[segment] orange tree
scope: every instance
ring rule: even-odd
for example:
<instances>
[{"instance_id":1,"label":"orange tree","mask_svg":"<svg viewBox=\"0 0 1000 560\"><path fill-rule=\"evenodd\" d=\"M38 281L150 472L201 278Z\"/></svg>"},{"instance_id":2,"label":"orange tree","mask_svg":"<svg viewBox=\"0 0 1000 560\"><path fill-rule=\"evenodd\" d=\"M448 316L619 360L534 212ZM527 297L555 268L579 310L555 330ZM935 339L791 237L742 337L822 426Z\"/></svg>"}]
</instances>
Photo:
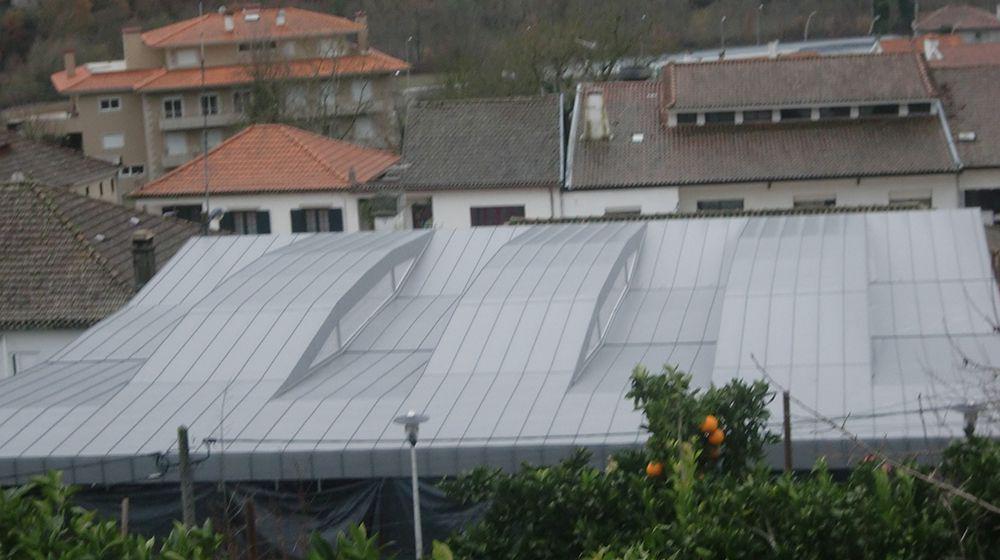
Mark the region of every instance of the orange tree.
<instances>
[{"instance_id":1,"label":"orange tree","mask_svg":"<svg viewBox=\"0 0 1000 560\"><path fill-rule=\"evenodd\" d=\"M644 412L650 436L644 449L616 454L602 467L595 466L584 450L552 467L524 466L513 475L482 468L442 484L452 497L465 502L486 504L480 520L450 540L456 558L781 558L990 558L1000 544L999 517L965 500L875 462L863 463L838 482L820 462L809 475L776 475L762 464L764 447L777 439L767 430L769 391L765 383L736 381L701 391L690 388L690 378L670 368L658 376L636 369L629 396ZM972 439L951 446L936 474L994 504L1000 499L1000 446L992 440ZM710 445L702 426L711 414L725 434L721 446Z\"/></svg>"}]
</instances>

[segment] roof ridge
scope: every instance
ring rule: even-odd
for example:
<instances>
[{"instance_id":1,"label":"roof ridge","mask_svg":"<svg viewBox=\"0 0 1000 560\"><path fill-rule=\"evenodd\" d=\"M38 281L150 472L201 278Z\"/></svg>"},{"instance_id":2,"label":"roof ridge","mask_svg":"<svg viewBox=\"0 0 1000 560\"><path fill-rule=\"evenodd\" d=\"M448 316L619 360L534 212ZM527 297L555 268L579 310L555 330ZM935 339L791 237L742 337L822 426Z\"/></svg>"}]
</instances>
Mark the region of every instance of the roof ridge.
<instances>
[{"instance_id":1,"label":"roof ridge","mask_svg":"<svg viewBox=\"0 0 1000 560\"><path fill-rule=\"evenodd\" d=\"M328 170L336 178L344 181L351 182L350 176L344 177L318 154L299 139L288 130L295 128L285 125L277 125L281 133L287 137L291 141L297 145L324 168ZM336 142L332 137L326 139ZM356 176L354 180L356 183Z\"/></svg>"},{"instance_id":2,"label":"roof ridge","mask_svg":"<svg viewBox=\"0 0 1000 560\"><path fill-rule=\"evenodd\" d=\"M108 259L98 251L94 247L84 236L76 224L68 218L50 194L39 183L26 183L26 185L35 195L50 211L68 231L79 244L86 255L109 274L114 281L129 294L134 293L134 286L126 280L120 277L117 270L113 267ZM85 197L85 203L98 202Z\"/></svg>"},{"instance_id":3,"label":"roof ridge","mask_svg":"<svg viewBox=\"0 0 1000 560\"><path fill-rule=\"evenodd\" d=\"M237 139L260 125L256 124L251 124L223 141L218 145L207 152L177 167L161 176L153 181L149 182L127 195L131 198L137 198L144 194L143 192L150 188L163 182L167 179L197 164L201 160L210 156Z\"/></svg>"},{"instance_id":4,"label":"roof ridge","mask_svg":"<svg viewBox=\"0 0 1000 560\"><path fill-rule=\"evenodd\" d=\"M902 52L862 53L853 53L833 55L825 55L817 53L806 52L791 55L779 55L774 57L766 56L732 59L710 60L702 60L680 63L670 62L678 68L687 67L718 65L747 65L757 63L791 62L825 60L854 59L870 59L874 57L899 57L910 53Z\"/></svg>"},{"instance_id":5,"label":"roof ridge","mask_svg":"<svg viewBox=\"0 0 1000 560\"><path fill-rule=\"evenodd\" d=\"M156 43L149 45L154 46L192 27L196 24L206 20L211 14L210 12L189 19L186 25L180 25L186 22L183 21L156 28L152 29L141 34L142 35L146 35L164 27L168 27L172 25L177 26L176 29L165 35L157 40ZM142 39L145 44L145 39Z\"/></svg>"}]
</instances>

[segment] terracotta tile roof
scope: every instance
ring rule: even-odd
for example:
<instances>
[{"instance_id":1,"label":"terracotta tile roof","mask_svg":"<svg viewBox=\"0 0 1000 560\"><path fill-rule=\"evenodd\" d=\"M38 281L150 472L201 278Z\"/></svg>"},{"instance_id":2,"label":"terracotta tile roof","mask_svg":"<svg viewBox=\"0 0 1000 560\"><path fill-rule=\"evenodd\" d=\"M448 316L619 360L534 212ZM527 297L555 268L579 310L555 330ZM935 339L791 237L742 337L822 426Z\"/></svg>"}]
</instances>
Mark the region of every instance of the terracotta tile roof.
<instances>
[{"instance_id":1,"label":"terracotta tile roof","mask_svg":"<svg viewBox=\"0 0 1000 560\"><path fill-rule=\"evenodd\" d=\"M914 24L914 29L919 32L939 32L948 33L953 31L995 29L1000 29L1000 20L993 13L977 7L961 4L950 4L923 16Z\"/></svg>"},{"instance_id":2,"label":"terracotta tile roof","mask_svg":"<svg viewBox=\"0 0 1000 560\"><path fill-rule=\"evenodd\" d=\"M964 43L960 35L925 35L911 39L898 38L881 40L880 44L884 52L914 52L924 56L925 41L929 39L939 41L938 50L942 57L927 61L927 65L932 68L958 68L963 67L996 65L1000 64L1000 43Z\"/></svg>"},{"instance_id":3,"label":"terracotta tile roof","mask_svg":"<svg viewBox=\"0 0 1000 560\"><path fill-rule=\"evenodd\" d=\"M0 184L0 329L65 328L85 327L102 319L122 306L135 293L131 248L131 233L138 228L150 229L154 234L154 245L158 267L165 263L187 239L199 232L199 226L182 221L149 215L120 206L80 196L65 190L24 183Z\"/></svg>"},{"instance_id":4,"label":"terracotta tile roof","mask_svg":"<svg viewBox=\"0 0 1000 560\"><path fill-rule=\"evenodd\" d=\"M254 10L243 9L233 12L234 29L230 32L225 30L223 14L213 12L145 32L141 36L144 43L153 47L174 47L199 45L203 36L206 44L232 43L260 39L264 37L276 39L356 33L362 29L361 25L349 19L329 14L285 7L285 24L280 26L276 24L278 8L261 8ZM255 12L260 15L258 21L247 21L246 14Z\"/></svg>"},{"instance_id":5,"label":"terracotta tile roof","mask_svg":"<svg viewBox=\"0 0 1000 560\"><path fill-rule=\"evenodd\" d=\"M569 186L574 189L638 186L681 185L823 178L916 174L954 171L956 167L950 153L945 133L936 117L885 118L810 122L666 127L661 116L659 100L660 86L654 82L612 82L587 88L603 88L606 111L613 136L608 140L583 140L571 137L572 165L569 171ZM635 134L642 134L640 142L632 141Z\"/></svg>"},{"instance_id":6,"label":"terracotta tile roof","mask_svg":"<svg viewBox=\"0 0 1000 560\"><path fill-rule=\"evenodd\" d=\"M1000 87L1000 65L986 67L948 68L935 69L932 74L940 87L949 122L956 145L963 163L966 167L1000 167L1000 113L996 107L996 97ZM959 134L963 132L973 132L976 136L975 141L960 141Z\"/></svg>"},{"instance_id":7,"label":"terracotta tile roof","mask_svg":"<svg viewBox=\"0 0 1000 560\"><path fill-rule=\"evenodd\" d=\"M403 147L403 163L389 173L379 185L384 188L398 188L414 190L441 189L542 187L557 186L561 180L561 129L562 109L560 95L422 102L409 109Z\"/></svg>"},{"instance_id":8,"label":"terracotta tile roof","mask_svg":"<svg viewBox=\"0 0 1000 560\"><path fill-rule=\"evenodd\" d=\"M23 174L25 179L55 187L69 187L112 178L117 174L117 167L103 161L87 157L77 151L45 142L30 140L16 134L0 131L0 183L9 182L14 174Z\"/></svg>"},{"instance_id":9,"label":"terracotta tile roof","mask_svg":"<svg viewBox=\"0 0 1000 560\"><path fill-rule=\"evenodd\" d=\"M399 156L390 152L363 147L315 134L286 125L270 124L259 124L250 126L231 137L208 153L211 194L220 194L325 191L346 189L356 182L361 183L374 179L399 160ZM199 157L172 171L132 193L133 197L166 197L199 195L203 193L203 158Z\"/></svg>"},{"instance_id":10,"label":"terracotta tile roof","mask_svg":"<svg viewBox=\"0 0 1000 560\"><path fill-rule=\"evenodd\" d=\"M78 93L124 91L131 91L139 83L153 76L167 71L161 68L95 73L90 72L85 65L77 66L74 77L67 77L65 70L57 72L51 75L51 80L58 93Z\"/></svg>"},{"instance_id":11,"label":"terracotta tile roof","mask_svg":"<svg viewBox=\"0 0 1000 560\"><path fill-rule=\"evenodd\" d=\"M371 48L367 53L332 58L297 60L283 64L280 70L282 79L302 79L321 78L337 76L385 74L407 69L408 65L403 61ZM168 70L154 75L136 84L136 90L145 92L177 90L202 87L202 78L200 68ZM205 87L213 87L252 83L254 67L250 65L231 65L205 68Z\"/></svg>"},{"instance_id":12,"label":"terracotta tile roof","mask_svg":"<svg viewBox=\"0 0 1000 560\"><path fill-rule=\"evenodd\" d=\"M669 66L664 78L666 107L678 110L690 110L764 106L785 106L794 104L868 102L926 99L933 97L934 92L919 58L912 54L811 56L735 60L687 64L674 64Z\"/></svg>"},{"instance_id":13,"label":"terracotta tile roof","mask_svg":"<svg viewBox=\"0 0 1000 560\"><path fill-rule=\"evenodd\" d=\"M924 45L924 41L928 39L937 40L940 47L949 47L963 44L963 39L960 35L946 34L942 35L936 34L927 34L912 38L897 37L881 39L879 43L882 53L889 54L894 54L912 52L923 53Z\"/></svg>"}]
</instances>

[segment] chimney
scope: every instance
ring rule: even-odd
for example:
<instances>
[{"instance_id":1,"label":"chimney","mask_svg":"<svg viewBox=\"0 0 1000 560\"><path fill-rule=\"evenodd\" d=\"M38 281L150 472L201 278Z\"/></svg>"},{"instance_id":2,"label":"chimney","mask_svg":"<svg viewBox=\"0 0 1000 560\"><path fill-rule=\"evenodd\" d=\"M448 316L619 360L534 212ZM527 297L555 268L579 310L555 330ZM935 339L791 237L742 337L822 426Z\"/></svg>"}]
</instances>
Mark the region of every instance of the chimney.
<instances>
[{"instance_id":1,"label":"chimney","mask_svg":"<svg viewBox=\"0 0 1000 560\"><path fill-rule=\"evenodd\" d=\"M604 103L603 90L594 90L587 92L584 109L585 128L584 133L584 139L591 140L601 140L610 138L610 131Z\"/></svg>"},{"instance_id":2,"label":"chimney","mask_svg":"<svg viewBox=\"0 0 1000 560\"><path fill-rule=\"evenodd\" d=\"M276 20L276 26L284 26L286 22L286 13L284 8L280 8L277 13Z\"/></svg>"},{"instance_id":3,"label":"chimney","mask_svg":"<svg viewBox=\"0 0 1000 560\"><path fill-rule=\"evenodd\" d=\"M768 43L768 58L775 59L778 57L778 51L779 41L775 40Z\"/></svg>"},{"instance_id":4,"label":"chimney","mask_svg":"<svg viewBox=\"0 0 1000 560\"><path fill-rule=\"evenodd\" d=\"M74 77L76 68L75 50L71 49L67 49L64 53L64 66L67 77Z\"/></svg>"},{"instance_id":5,"label":"chimney","mask_svg":"<svg viewBox=\"0 0 1000 560\"><path fill-rule=\"evenodd\" d=\"M367 14L363 11L357 11L355 17L355 22L363 27L357 32L357 46L359 51L363 53L369 51L369 32Z\"/></svg>"},{"instance_id":6,"label":"chimney","mask_svg":"<svg viewBox=\"0 0 1000 560\"><path fill-rule=\"evenodd\" d=\"M226 13L224 16L224 28L226 32L234 32L234 20L232 14Z\"/></svg>"},{"instance_id":7,"label":"chimney","mask_svg":"<svg viewBox=\"0 0 1000 560\"><path fill-rule=\"evenodd\" d=\"M941 60L944 58L939 48L940 40L927 38L924 41L924 55L926 60L929 61Z\"/></svg>"},{"instance_id":8,"label":"chimney","mask_svg":"<svg viewBox=\"0 0 1000 560\"><path fill-rule=\"evenodd\" d=\"M153 244L154 236L150 230L146 229L139 229L134 232L132 238L132 244L133 262L136 291L140 290L153 276L155 272L155 252Z\"/></svg>"}]
</instances>

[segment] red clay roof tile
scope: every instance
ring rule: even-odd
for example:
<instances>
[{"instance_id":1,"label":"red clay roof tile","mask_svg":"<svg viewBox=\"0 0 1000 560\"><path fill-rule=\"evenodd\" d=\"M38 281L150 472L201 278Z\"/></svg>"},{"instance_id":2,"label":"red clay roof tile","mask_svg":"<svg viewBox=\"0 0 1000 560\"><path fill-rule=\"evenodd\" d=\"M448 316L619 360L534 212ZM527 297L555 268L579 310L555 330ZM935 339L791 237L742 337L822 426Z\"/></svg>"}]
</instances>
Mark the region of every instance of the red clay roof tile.
<instances>
[{"instance_id":1,"label":"red clay roof tile","mask_svg":"<svg viewBox=\"0 0 1000 560\"><path fill-rule=\"evenodd\" d=\"M199 45L202 39L208 44L232 43L268 37L274 39L332 35L354 33L362 29L361 25L348 19L334 15L285 7L285 25L277 25L278 8L242 9L233 13L233 31L225 31L224 15L214 12L148 31L141 35L143 42L152 47L174 47ZM255 22L244 17L249 13L256 13L260 16Z\"/></svg>"}]
</instances>

